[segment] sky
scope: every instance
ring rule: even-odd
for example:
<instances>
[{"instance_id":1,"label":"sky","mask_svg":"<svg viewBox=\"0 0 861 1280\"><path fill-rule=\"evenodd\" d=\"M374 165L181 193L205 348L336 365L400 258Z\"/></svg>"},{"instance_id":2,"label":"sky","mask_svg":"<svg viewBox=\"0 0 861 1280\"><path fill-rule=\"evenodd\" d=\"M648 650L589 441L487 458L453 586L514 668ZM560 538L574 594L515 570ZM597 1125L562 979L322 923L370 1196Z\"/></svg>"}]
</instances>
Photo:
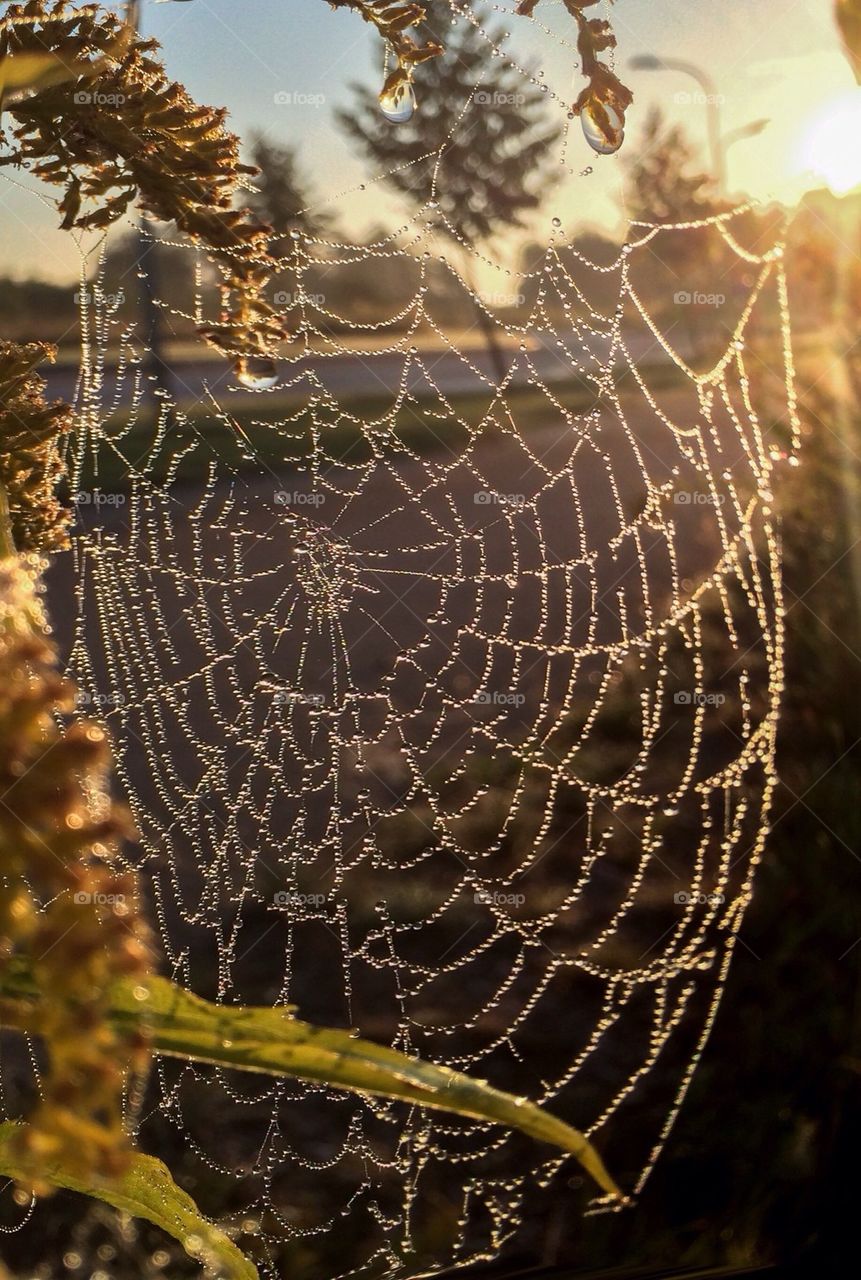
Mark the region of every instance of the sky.
<instances>
[{"instance_id":1,"label":"sky","mask_svg":"<svg viewBox=\"0 0 861 1280\"><path fill-rule=\"evenodd\" d=\"M714 79L722 131L727 134L759 119L770 121L759 136L738 141L728 151L729 188L761 199L780 198L791 204L805 187L823 186L823 175L844 188L861 178L861 93L842 54L832 17L832 0L618 0L602 7L612 20L618 40L617 67L635 94L622 155L629 157L650 106L659 104L669 118L682 124L705 158L706 105L696 81L678 71L633 71L626 66L633 55L649 53L696 62ZM350 83L381 84L383 51L375 33L350 10L332 10L324 0L141 0L143 29L161 40L169 72L199 100L229 107L231 126L245 139L258 130L274 141L296 146L316 200L334 207L353 232L379 222L398 226L405 208L353 153L333 123L334 109L350 105ZM66 281L78 276L80 249L58 229L49 193L5 169L0 176L0 274ZM616 231L622 207L622 156L598 157L589 150L575 120L570 127L561 182L541 212L543 222L559 215L567 231L583 223ZM505 46L521 63L540 68L560 110L580 89L572 21L558 0L540 0L534 23L513 14L514 0L489 6L511 37ZM415 82L421 108L421 68ZM449 0L425 0L431 9Z\"/></svg>"}]
</instances>

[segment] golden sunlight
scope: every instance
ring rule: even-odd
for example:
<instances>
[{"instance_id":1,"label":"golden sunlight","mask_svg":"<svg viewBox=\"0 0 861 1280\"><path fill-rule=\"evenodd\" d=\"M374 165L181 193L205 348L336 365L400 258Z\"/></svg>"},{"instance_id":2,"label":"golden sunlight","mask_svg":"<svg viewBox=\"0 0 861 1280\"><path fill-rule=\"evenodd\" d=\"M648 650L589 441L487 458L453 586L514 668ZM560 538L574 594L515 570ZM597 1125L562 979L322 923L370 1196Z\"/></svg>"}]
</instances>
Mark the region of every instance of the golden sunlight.
<instances>
[{"instance_id":1,"label":"golden sunlight","mask_svg":"<svg viewBox=\"0 0 861 1280\"><path fill-rule=\"evenodd\" d=\"M844 195L861 184L861 88L853 88L823 104L812 116L804 129L797 149L797 167L806 174L821 180L837 195Z\"/></svg>"}]
</instances>

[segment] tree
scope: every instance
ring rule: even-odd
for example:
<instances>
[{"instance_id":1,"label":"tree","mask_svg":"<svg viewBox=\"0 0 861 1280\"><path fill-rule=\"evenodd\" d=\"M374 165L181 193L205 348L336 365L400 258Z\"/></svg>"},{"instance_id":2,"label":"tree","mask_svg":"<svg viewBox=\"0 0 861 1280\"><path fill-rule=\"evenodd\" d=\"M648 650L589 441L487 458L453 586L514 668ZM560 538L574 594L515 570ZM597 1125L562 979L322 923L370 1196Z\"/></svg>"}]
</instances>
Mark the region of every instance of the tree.
<instances>
[{"instance_id":1,"label":"tree","mask_svg":"<svg viewBox=\"0 0 861 1280\"><path fill-rule=\"evenodd\" d=\"M638 255L629 272L636 292L653 315L661 316L668 335L676 329L685 335L688 357L707 356L724 318L728 324L737 311L731 295L739 276L737 258L710 226L675 230L675 224L704 221L732 206L719 198L715 179L698 167L696 151L681 125L668 125L662 112L657 107L648 114L641 137L629 156L623 198L625 215L632 221L668 227L650 241L650 252Z\"/></svg>"},{"instance_id":2,"label":"tree","mask_svg":"<svg viewBox=\"0 0 861 1280\"><path fill-rule=\"evenodd\" d=\"M669 126L660 108L653 108L647 116L639 143L628 163L625 197L626 212L631 219L655 223L669 223L709 217L723 207L718 198L715 179L697 168L695 152L681 125Z\"/></svg>"},{"instance_id":3,"label":"tree","mask_svg":"<svg viewBox=\"0 0 861 1280\"><path fill-rule=\"evenodd\" d=\"M290 233L299 232L303 237L320 238L332 233L335 219L329 210L314 211L312 194L301 171L296 148L269 141L259 132L252 138L252 159L258 172L255 181L256 190L250 199L251 208L263 222L271 227L274 234L269 249L278 260L278 271L272 275L275 288L274 298L286 327L290 326L289 310L294 306L299 294L295 246ZM325 256L325 250L318 250L315 256Z\"/></svg>"},{"instance_id":4,"label":"tree","mask_svg":"<svg viewBox=\"0 0 861 1280\"><path fill-rule=\"evenodd\" d=\"M320 237L332 231L334 219L329 210L313 211L313 199L301 173L295 148L268 141L260 133L253 137L252 154L253 162L259 172L255 180L256 191L250 199L251 207L264 222L270 225L277 236L285 236L295 229L310 237Z\"/></svg>"},{"instance_id":5,"label":"tree","mask_svg":"<svg viewBox=\"0 0 861 1280\"><path fill-rule=\"evenodd\" d=\"M545 122L546 98L503 61L492 58L492 41L499 41L499 31L483 38L470 23L453 30L444 53L422 66L419 106L408 120L394 126L382 115L377 95L368 88L354 85L354 106L336 113L339 124L369 160L381 168L387 182L419 208L435 199L445 229L466 254L490 240L497 231L524 227L526 215L539 207L551 178L550 155L560 131ZM507 373L490 314L477 300L477 312L499 379Z\"/></svg>"},{"instance_id":6,"label":"tree","mask_svg":"<svg viewBox=\"0 0 861 1280\"><path fill-rule=\"evenodd\" d=\"M625 111L634 98L631 92L619 79L612 67L601 59L616 47L616 38L610 22L605 18L587 17L585 11L593 9L601 0L561 0L577 27L577 49L580 61L579 70L585 82L573 105L573 112L588 122L587 136L592 135L591 145L603 153L618 150L624 139ZM407 0L393 5L390 0L327 0L331 7L352 9L375 27L396 59L396 66L387 78L383 93L403 94L408 90L414 67L443 53L443 45L432 38L418 45L408 33L426 22L427 11L423 3ZM518 0L515 13L531 18L541 0ZM843 0L848 7L856 6L859 0Z\"/></svg>"}]
</instances>

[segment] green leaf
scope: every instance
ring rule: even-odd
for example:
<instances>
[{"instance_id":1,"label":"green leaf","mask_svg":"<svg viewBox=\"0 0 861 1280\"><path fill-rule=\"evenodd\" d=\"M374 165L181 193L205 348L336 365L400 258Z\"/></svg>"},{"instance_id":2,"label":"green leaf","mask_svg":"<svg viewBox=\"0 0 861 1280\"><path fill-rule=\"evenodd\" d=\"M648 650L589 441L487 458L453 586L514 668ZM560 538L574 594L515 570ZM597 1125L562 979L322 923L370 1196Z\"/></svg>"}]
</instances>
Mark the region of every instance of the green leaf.
<instances>
[{"instance_id":1,"label":"green leaf","mask_svg":"<svg viewBox=\"0 0 861 1280\"><path fill-rule=\"evenodd\" d=\"M83 1181L76 1173L48 1158L39 1160L37 1175L55 1186L82 1193L100 1200L125 1213L150 1221L181 1242L188 1253L202 1263L209 1272L223 1280L258 1280L258 1271L226 1235L201 1215L192 1198L175 1184L167 1167L155 1158L135 1153L128 1169L117 1177ZM13 1121L0 1124L0 1172L25 1186L33 1176L33 1168L19 1157L14 1139L22 1127Z\"/></svg>"},{"instance_id":2,"label":"green leaf","mask_svg":"<svg viewBox=\"0 0 861 1280\"><path fill-rule=\"evenodd\" d=\"M317 1027L295 1018L290 1008L213 1005L163 978L151 977L144 983L121 979L111 990L110 1020L123 1029L146 1027L154 1052L228 1068L318 1081L353 1092L396 1099L515 1129L573 1154L609 1197L623 1199L599 1155L583 1134L527 1099L514 1097L480 1080L358 1038L347 1031ZM39 996L26 963L17 957L0 968L0 1012L7 1026L39 1034Z\"/></svg>"},{"instance_id":3,"label":"green leaf","mask_svg":"<svg viewBox=\"0 0 861 1280\"><path fill-rule=\"evenodd\" d=\"M393 1098L505 1126L570 1152L610 1197L622 1197L601 1159L584 1135L535 1104L491 1087L485 1082L356 1037L346 1031L318 1027L296 1019L288 1008L213 1005L160 978L151 978L144 987L120 981L113 990L111 1018L123 1024L145 1018L155 1052L243 1070L318 1081L355 1092Z\"/></svg>"}]
</instances>

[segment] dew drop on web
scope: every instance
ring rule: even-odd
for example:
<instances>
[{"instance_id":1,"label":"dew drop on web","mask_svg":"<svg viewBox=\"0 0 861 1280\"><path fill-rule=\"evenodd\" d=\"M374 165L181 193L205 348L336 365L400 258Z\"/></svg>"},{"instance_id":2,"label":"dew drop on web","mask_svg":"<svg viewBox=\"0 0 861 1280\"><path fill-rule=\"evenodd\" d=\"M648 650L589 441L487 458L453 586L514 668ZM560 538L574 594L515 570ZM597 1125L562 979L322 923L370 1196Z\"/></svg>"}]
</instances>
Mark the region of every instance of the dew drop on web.
<instances>
[{"instance_id":1,"label":"dew drop on web","mask_svg":"<svg viewBox=\"0 0 861 1280\"><path fill-rule=\"evenodd\" d=\"M602 104L609 130L596 111L592 102L587 102L580 113L581 125L586 141L597 154L612 154L619 150L624 140L624 121L622 115L609 104Z\"/></svg>"},{"instance_id":2,"label":"dew drop on web","mask_svg":"<svg viewBox=\"0 0 861 1280\"><path fill-rule=\"evenodd\" d=\"M246 389L253 390L265 390L274 386L278 379L278 373L275 361L267 357L242 357L235 363L234 370L237 382Z\"/></svg>"},{"instance_id":3,"label":"dew drop on web","mask_svg":"<svg viewBox=\"0 0 861 1280\"><path fill-rule=\"evenodd\" d=\"M408 80L403 80L387 91L380 94L379 99L380 110L385 119L391 123L396 124L406 123L412 118L417 106L416 96L412 83Z\"/></svg>"}]
</instances>

